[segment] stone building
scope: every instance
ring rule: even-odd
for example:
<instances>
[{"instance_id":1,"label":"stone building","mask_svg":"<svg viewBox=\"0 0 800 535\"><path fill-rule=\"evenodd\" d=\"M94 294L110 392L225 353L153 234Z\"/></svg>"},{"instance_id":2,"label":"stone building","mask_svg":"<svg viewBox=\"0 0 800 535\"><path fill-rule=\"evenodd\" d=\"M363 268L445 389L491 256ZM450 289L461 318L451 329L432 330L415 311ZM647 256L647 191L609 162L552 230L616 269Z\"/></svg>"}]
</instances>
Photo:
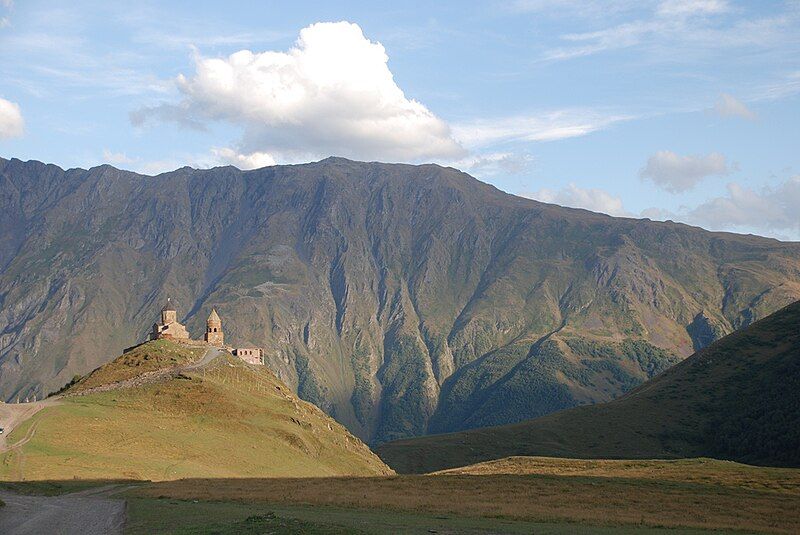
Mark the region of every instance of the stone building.
<instances>
[{"instance_id":1,"label":"stone building","mask_svg":"<svg viewBox=\"0 0 800 535\"><path fill-rule=\"evenodd\" d=\"M238 357L247 363L259 365L263 365L263 350L259 348L236 348L232 350L232 354Z\"/></svg>"},{"instance_id":2,"label":"stone building","mask_svg":"<svg viewBox=\"0 0 800 535\"><path fill-rule=\"evenodd\" d=\"M207 326L204 341L217 347L224 347L224 334L222 330L222 325L221 320L215 308L213 308L207 320Z\"/></svg>"},{"instance_id":3,"label":"stone building","mask_svg":"<svg viewBox=\"0 0 800 535\"><path fill-rule=\"evenodd\" d=\"M233 355L250 364L263 365L263 349L255 347L236 348L225 345L221 319L215 308L213 308L206 322L206 331L202 341L191 339L185 326L177 321L177 312L169 299L161 311L161 321L154 324L149 336L149 340L167 339L196 346L206 344L229 351Z\"/></svg>"},{"instance_id":4,"label":"stone building","mask_svg":"<svg viewBox=\"0 0 800 535\"><path fill-rule=\"evenodd\" d=\"M150 340L164 339L183 340L189 340L189 334L184 325L177 321L177 311L171 303L171 301L168 297L167 304L161 309L161 321L154 324L150 336Z\"/></svg>"}]
</instances>

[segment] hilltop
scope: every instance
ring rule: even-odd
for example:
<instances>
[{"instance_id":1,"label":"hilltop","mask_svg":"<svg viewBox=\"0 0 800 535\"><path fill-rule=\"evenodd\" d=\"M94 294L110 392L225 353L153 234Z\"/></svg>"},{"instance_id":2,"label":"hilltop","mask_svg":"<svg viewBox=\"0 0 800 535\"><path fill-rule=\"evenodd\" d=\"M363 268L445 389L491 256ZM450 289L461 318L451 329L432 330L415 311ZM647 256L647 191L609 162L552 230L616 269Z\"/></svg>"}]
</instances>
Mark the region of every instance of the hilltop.
<instances>
[{"instance_id":1,"label":"hilltop","mask_svg":"<svg viewBox=\"0 0 800 535\"><path fill-rule=\"evenodd\" d=\"M745 463L800 467L800 302L796 302L740 331L727 336L617 400L607 403L567 410L518 424L387 443L378 448L379 455L398 472L428 472L512 456L546 456L603 459L631 459L697 457L701 456L737 460Z\"/></svg>"},{"instance_id":2,"label":"hilltop","mask_svg":"<svg viewBox=\"0 0 800 535\"><path fill-rule=\"evenodd\" d=\"M391 474L390 470L358 439L312 404L300 400L266 368L248 364L223 351L159 340L138 346L69 386L58 399L11 432L9 451L2 455L0 478L7 480L102 479L136 479L165 480L189 477L293 477Z\"/></svg>"},{"instance_id":3,"label":"hilltop","mask_svg":"<svg viewBox=\"0 0 800 535\"><path fill-rule=\"evenodd\" d=\"M299 396L316 404L364 440L374 443L423 434L513 423L570 407L613 400L715 340L800 299L800 245L758 237L709 232L681 224L619 218L546 204L509 195L453 168L357 162L332 157L319 162L242 171L230 166L204 170L185 168L153 177L106 167L66 170L34 161L0 160L0 396L7 400L43 395L102 364L150 330L155 313L169 295L188 316L180 319L190 332L201 332L213 304L227 321L230 337L264 349L265 364Z\"/></svg>"}]
</instances>

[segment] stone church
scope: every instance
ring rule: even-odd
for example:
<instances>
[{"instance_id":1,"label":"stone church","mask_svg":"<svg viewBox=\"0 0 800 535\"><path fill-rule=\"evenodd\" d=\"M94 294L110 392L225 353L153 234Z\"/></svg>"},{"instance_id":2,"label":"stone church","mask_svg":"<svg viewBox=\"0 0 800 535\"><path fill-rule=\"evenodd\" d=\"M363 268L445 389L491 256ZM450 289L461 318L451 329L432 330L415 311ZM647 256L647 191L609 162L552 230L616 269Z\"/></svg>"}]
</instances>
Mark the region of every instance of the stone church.
<instances>
[{"instance_id":1,"label":"stone church","mask_svg":"<svg viewBox=\"0 0 800 535\"><path fill-rule=\"evenodd\" d=\"M206 331L202 342L190 338L189 333L185 326L177 321L177 311L168 297L166 305L161 310L160 322L155 323L149 336L150 340L166 339L181 343L198 344L205 344L227 350L234 355L251 364L263 365L263 349L255 347L234 347L225 345L221 319L215 308L213 308L206 322Z\"/></svg>"}]
</instances>

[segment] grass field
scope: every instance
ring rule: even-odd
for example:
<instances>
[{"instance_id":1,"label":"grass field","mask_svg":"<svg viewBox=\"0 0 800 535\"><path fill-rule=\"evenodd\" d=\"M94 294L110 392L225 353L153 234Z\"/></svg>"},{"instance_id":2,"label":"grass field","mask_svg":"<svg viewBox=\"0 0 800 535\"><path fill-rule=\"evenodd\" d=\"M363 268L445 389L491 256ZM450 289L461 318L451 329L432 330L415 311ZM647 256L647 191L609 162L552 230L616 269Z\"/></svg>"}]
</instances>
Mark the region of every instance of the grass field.
<instances>
[{"instance_id":1,"label":"grass field","mask_svg":"<svg viewBox=\"0 0 800 535\"><path fill-rule=\"evenodd\" d=\"M443 474L358 478L292 479L207 479L155 483L130 492L135 498L178 500L202 503L224 502L275 508L309 506L373 511L390 520L396 515L493 519L550 525L568 523L575 525L616 528L666 528L738 530L749 532L796 533L800 531L800 470L757 468L730 462L702 459L675 461L587 461L538 458L534 459L511 459L494 467L485 465Z\"/></svg>"},{"instance_id":2,"label":"grass field","mask_svg":"<svg viewBox=\"0 0 800 535\"><path fill-rule=\"evenodd\" d=\"M285 534L409 534L430 533L449 534L492 533L554 535L588 534L597 535L657 534L674 535L696 535L712 533L706 530L654 528L639 526L592 526L569 523L550 523L519 521L500 518L486 518L458 515L429 514L386 510L373 510L311 505L282 505L230 502L198 502L167 499L134 498L129 500L128 510L129 520L126 530L126 535L143 535L153 533L164 533L192 535L227 535L276 533Z\"/></svg>"}]
</instances>

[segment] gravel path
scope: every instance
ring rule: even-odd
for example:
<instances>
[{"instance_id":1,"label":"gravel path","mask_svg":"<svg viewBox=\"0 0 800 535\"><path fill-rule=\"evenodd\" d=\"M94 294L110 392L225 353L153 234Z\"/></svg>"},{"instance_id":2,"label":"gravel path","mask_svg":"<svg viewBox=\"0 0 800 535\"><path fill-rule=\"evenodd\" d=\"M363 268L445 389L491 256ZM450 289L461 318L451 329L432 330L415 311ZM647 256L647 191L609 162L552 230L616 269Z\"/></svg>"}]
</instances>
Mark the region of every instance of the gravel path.
<instances>
[{"instance_id":1,"label":"gravel path","mask_svg":"<svg viewBox=\"0 0 800 535\"><path fill-rule=\"evenodd\" d=\"M39 402L19 403L0 403L0 426L5 430L0 437L0 453L11 449L7 443L7 438L16 426L26 421L40 410L46 407L58 404L58 398L54 397ZM19 443L11 447L16 447L23 444Z\"/></svg>"},{"instance_id":2,"label":"gravel path","mask_svg":"<svg viewBox=\"0 0 800 535\"><path fill-rule=\"evenodd\" d=\"M73 534L88 535L123 534L126 517L124 500L109 498L112 491L124 490L112 486L59 496L28 496L0 490L0 498L7 504L0 508L0 533L7 535L29 535L52 534L69 535Z\"/></svg>"}]
</instances>

